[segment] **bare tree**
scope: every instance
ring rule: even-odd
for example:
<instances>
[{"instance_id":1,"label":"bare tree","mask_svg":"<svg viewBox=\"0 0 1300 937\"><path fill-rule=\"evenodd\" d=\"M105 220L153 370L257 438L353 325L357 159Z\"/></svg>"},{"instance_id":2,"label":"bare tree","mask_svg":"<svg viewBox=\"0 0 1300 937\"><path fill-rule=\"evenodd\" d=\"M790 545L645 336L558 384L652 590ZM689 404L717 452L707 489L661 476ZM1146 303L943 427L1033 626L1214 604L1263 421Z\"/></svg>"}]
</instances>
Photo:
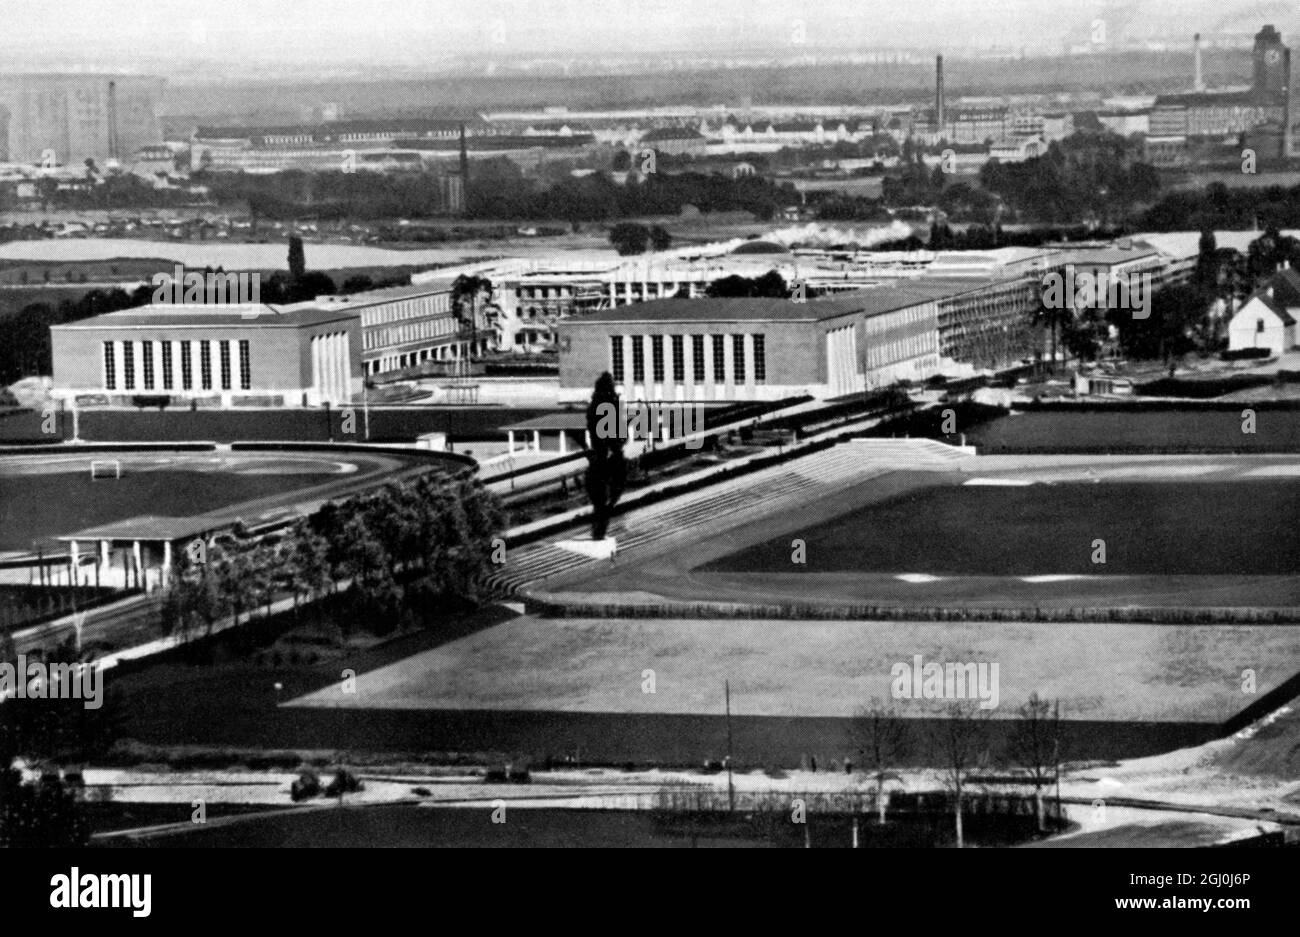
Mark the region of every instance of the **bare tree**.
<instances>
[{"instance_id":1,"label":"bare tree","mask_svg":"<svg viewBox=\"0 0 1300 937\"><path fill-rule=\"evenodd\" d=\"M1054 781L1062 755L1060 731L1060 707L1059 700L1054 704L1033 693L1018 711L1018 720L1012 730L1008 746L1008 753L1013 764L1026 771L1035 790L1037 829L1042 832L1046 830L1043 788Z\"/></svg>"},{"instance_id":2,"label":"bare tree","mask_svg":"<svg viewBox=\"0 0 1300 937\"><path fill-rule=\"evenodd\" d=\"M990 711L979 707L977 701L965 700L951 703L944 712L944 718L934 720L930 733L932 748L939 758L944 785L954 794L954 813L957 848L964 848L963 824L963 809L969 771L986 762L988 755L988 741L987 724Z\"/></svg>"},{"instance_id":3,"label":"bare tree","mask_svg":"<svg viewBox=\"0 0 1300 937\"><path fill-rule=\"evenodd\" d=\"M901 760L909 754L913 746L909 726L898 713L878 698L873 698L868 706L861 709L854 715L850 730L852 744L866 769L870 771L876 782L876 802L879 823L883 825L886 821L887 800L885 794L885 782L891 779L898 780L899 776L891 770L897 768Z\"/></svg>"}]
</instances>

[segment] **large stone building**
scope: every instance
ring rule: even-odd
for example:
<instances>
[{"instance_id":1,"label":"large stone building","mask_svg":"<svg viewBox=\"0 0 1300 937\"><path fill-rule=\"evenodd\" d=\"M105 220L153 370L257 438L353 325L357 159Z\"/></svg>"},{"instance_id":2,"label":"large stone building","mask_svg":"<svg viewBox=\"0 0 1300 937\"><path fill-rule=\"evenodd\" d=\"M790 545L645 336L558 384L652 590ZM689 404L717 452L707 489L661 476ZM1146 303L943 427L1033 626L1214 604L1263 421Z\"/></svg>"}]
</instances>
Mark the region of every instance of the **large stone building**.
<instances>
[{"instance_id":1,"label":"large stone building","mask_svg":"<svg viewBox=\"0 0 1300 937\"><path fill-rule=\"evenodd\" d=\"M163 143L157 111L164 85L163 78L106 74L0 74L0 161L67 166L78 165L90 158L102 163L110 159L129 161L138 150Z\"/></svg>"},{"instance_id":2,"label":"large stone building","mask_svg":"<svg viewBox=\"0 0 1300 937\"><path fill-rule=\"evenodd\" d=\"M802 302L783 299L673 299L609 309L559 323L561 401L586 401L599 374L610 371L622 396L629 400L714 402L740 400L776 400L804 394L831 399L904 380L922 381L940 371L936 300L888 287Z\"/></svg>"},{"instance_id":3,"label":"large stone building","mask_svg":"<svg viewBox=\"0 0 1300 937\"><path fill-rule=\"evenodd\" d=\"M342 296L317 297L315 305L327 309L347 309L360 316L362 332L362 352L365 374L372 375L415 368L427 362L443 362L463 359L483 352L494 336L481 309L479 316L480 331L476 337L471 330L463 329L452 308L452 284L448 279L430 281L417 285L395 287Z\"/></svg>"},{"instance_id":4,"label":"large stone building","mask_svg":"<svg viewBox=\"0 0 1300 937\"><path fill-rule=\"evenodd\" d=\"M65 399L86 396L126 405L141 397L168 397L175 403L191 401L202 406L276 405L291 406L346 405L362 388L362 349L360 315L349 308L318 308L314 305L274 306L263 304L164 305L140 307L51 327L54 397Z\"/></svg>"}]
</instances>

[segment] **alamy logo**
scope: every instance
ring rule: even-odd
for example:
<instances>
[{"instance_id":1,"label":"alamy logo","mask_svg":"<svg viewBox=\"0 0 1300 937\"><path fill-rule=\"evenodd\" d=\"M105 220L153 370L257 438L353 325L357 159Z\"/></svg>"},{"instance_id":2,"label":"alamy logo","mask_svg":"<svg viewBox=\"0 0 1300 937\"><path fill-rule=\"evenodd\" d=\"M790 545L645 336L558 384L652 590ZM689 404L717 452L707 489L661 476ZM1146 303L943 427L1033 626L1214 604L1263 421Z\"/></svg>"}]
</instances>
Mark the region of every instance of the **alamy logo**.
<instances>
[{"instance_id":1,"label":"alamy logo","mask_svg":"<svg viewBox=\"0 0 1300 937\"><path fill-rule=\"evenodd\" d=\"M130 908L135 918L149 917L151 910L151 874L81 874L78 867L73 866L68 875L56 874L49 880L52 887L50 907L61 909L103 909Z\"/></svg>"},{"instance_id":2,"label":"alamy logo","mask_svg":"<svg viewBox=\"0 0 1300 937\"><path fill-rule=\"evenodd\" d=\"M902 661L891 666L891 695L896 699L980 700L979 709L995 709L999 701L999 664L983 662L951 663L923 662L922 655L916 654L910 665Z\"/></svg>"},{"instance_id":3,"label":"alamy logo","mask_svg":"<svg viewBox=\"0 0 1300 937\"><path fill-rule=\"evenodd\" d=\"M152 303L157 304L222 304L241 305L256 304L260 302L260 273L241 272L237 273L185 271L182 265L176 264L172 274L158 273L152 277L154 288Z\"/></svg>"},{"instance_id":4,"label":"alamy logo","mask_svg":"<svg viewBox=\"0 0 1300 937\"><path fill-rule=\"evenodd\" d=\"M685 448L694 450L703 447L704 418L702 405L676 405L638 401L623 408L612 402L598 404L596 410L597 418L596 435L602 439L644 440L660 438L661 431L666 427L671 438L685 438Z\"/></svg>"},{"instance_id":5,"label":"alamy logo","mask_svg":"<svg viewBox=\"0 0 1300 937\"><path fill-rule=\"evenodd\" d=\"M79 663L59 663L49 664L38 661L28 661L25 654L18 654L16 664L6 662L0 663L0 703L9 698L20 699L82 699L86 710L97 710L103 705L103 669L95 664Z\"/></svg>"},{"instance_id":6,"label":"alamy logo","mask_svg":"<svg viewBox=\"0 0 1300 937\"><path fill-rule=\"evenodd\" d=\"M1044 307L1051 309L1073 309L1075 313L1088 308L1131 311L1133 319L1142 320L1150 317L1154 284L1152 273L1146 272L1123 274L1113 270L1109 275L1089 271L1077 272L1074 264L1067 264L1063 271L1051 271L1043 277L1041 298Z\"/></svg>"}]
</instances>

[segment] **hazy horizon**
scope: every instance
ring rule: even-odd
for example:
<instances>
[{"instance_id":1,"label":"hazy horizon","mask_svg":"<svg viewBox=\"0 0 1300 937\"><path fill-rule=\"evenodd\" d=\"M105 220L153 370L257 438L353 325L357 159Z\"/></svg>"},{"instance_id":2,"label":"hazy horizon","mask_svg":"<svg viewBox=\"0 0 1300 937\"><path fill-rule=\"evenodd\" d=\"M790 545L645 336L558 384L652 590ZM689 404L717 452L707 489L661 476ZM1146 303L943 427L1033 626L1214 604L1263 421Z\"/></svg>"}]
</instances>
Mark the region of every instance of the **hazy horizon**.
<instances>
[{"instance_id":1,"label":"hazy horizon","mask_svg":"<svg viewBox=\"0 0 1300 937\"><path fill-rule=\"evenodd\" d=\"M442 70L461 62L537 60L552 57L594 60L673 53L689 56L788 50L791 57L831 50L870 49L1047 49L1088 42L1094 21L1104 21L1109 43L1189 40L1192 32L1242 35L1272 21L1286 35L1300 29L1300 11L1293 3L1246 0L1002 0L932 0L923 6L864 0L712 0L706 7L684 0L478 0L472 3L438 0L234 0L206 9L186 0L5 0L5 26L0 35L0 70L149 70L174 78L247 76L296 74L302 77L351 70Z\"/></svg>"}]
</instances>

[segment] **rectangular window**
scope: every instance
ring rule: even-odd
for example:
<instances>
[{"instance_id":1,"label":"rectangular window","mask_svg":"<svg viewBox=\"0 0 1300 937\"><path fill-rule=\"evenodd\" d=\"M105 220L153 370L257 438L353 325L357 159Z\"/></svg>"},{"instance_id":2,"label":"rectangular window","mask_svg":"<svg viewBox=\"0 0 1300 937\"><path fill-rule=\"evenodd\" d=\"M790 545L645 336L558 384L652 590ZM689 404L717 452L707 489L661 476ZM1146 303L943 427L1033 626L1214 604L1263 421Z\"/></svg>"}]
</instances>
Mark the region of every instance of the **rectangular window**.
<instances>
[{"instance_id":1,"label":"rectangular window","mask_svg":"<svg viewBox=\"0 0 1300 937\"><path fill-rule=\"evenodd\" d=\"M746 377L745 346L745 335L733 335L734 382L739 385L745 383Z\"/></svg>"},{"instance_id":2,"label":"rectangular window","mask_svg":"<svg viewBox=\"0 0 1300 937\"><path fill-rule=\"evenodd\" d=\"M191 390L193 383L191 348L191 341L181 341L180 346L182 390Z\"/></svg>"},{"instance_id":3,"label":"rectangular window","mask_svg":"<svg viewBox=\"0 0 1300 937\"><path fill-rule=\"evenodd\" d=\"M152 390L154 387L154 378L153 341L142 341L141 346L142 365L143 375L143 385L145 390Z\"/></svg>"},{"instance_id":4,"label":"rectangular window","mask_svg":"<svg viewBox=\"0 0 1300 937\"><path fill-rule=\"evenodd\" d=\"M673 381L682 384L685 380L685 369L684 336L675 335L671 337L672 369Z\"/></svg>"},{"instance_id":5,"label":"rectangular window","mask_svg":"<svg viewBox=\"0 0 1300 937\"><path fill-rule=\"evenodd\" d=\"M123 350L123 364L124 390L135 390L135 371L134 342L128 341L122 342Z\"/></svg>"},{"instance_id":6,"label":"rectangular window","mask_svg":"<svg viewBox=\"0 0 1300 937\"><path fill-rule=\"evenodd\" d=\"M203 390L208 390L212 389L212 369L211 342L205 341L200 342L200 366L201 386Z\"/></svg>"},{"instance_id":7,"label":"rectangular window","mask_svg":"<svg viewBox=\"0 0 1300 937\"><path fill-rule=\"evenodd\" d=\"M623 336L611 336L611 371L613 378L616 383L623 383L624 379Z\"/></svg>"},{"instance_id":8,"label":"rectangular window","mask_svg":"<svg viewBox=\"0 0 1300 937\"><path fill-rule=\"evenodd\" d=\"M104 385L107 390L116 390L116 372L114 356L114 342L103 342L104 364Z\"/></svg>"},{"instance_id":9,"label":"rectangular window","mask_svg":"<svg viewBox=\"0 0 1300 937\"><path fill-rule=\"evenodd\" d=\"M754 371L754 378L756 383L764 383L766 378L765 355L765 335L756 333L753 337Z\"/></svg>"},{"instance_id":10,"label":"rectangular window","mask_svg":"<svg viewBox=\"0 0 1300 937\"><path fill-rule=\"evenodd\" d=\"M705 344L703 335L693 335L692 339L693 361L692 365L693 379L696 383L703 383L705 379L705 363L704 354Z\"/></svg>"},{"instance_id":11,"label":"rectangular window","mask_svg":"<svg viewBox=\"0 0 1300 937\"><path fill-rule=\"evenodd\" d=\"M231 357L230 342L226 340L219 341L219 354L221 389L228 390L232 389Z\"/></svg>"},{"instance_id":12,"label":"rectangular window","mask_svg":"<svg viewBox=\"0 0 1300 937\"><path fill-rule=\"evenodd\" d=\"M714 382L720 384L725 383L725 336L721 335L712 335L713 357L713 376Z\"/></svg>"},{"instance_id":13,"label":"rectangular window","mask_svg":"<svg viewBox=\"0 0 1300 937\"><path fill-rule=\"evenodd\" d=\"M242 390L250 390L252 386L251 377L250 344L250 340L240 340L239 345L240 367L240 385Z\"/></svg>"},{"instance_id":14,"label":"rectangular window","mask_svg":"<svg viewBox=\"0 0 1300 937\"><path fill-rule=\"evenodd\" d=\"M632 349L633 383L644 383L645 376L644 367L644 344L641 336L632 336Z\"/></svg>"},{"instance_id":15,"label":"rectangular window","mask_svg":"<svg viewBox=\"0 0 1300 937\"><path fill-rule=\"evenodd\" d=\"M652 375L654 383L662 383L664 379L664 349L663 336L651 336L651 342L652 364Z\"/></svg>"},{"instance_id":16,"label":"rectangular window","mask_svg":"<svg viewBox=\"0 0 1300 937\"><path fill-rule=\"evenodd\" d=\"M163 389L168 390L172 390L174 386L173 381L174 372L173 363L173 343L170 341L164 341L161 348L162 354L162 365Z\"/></svg>"}]
</instances>

